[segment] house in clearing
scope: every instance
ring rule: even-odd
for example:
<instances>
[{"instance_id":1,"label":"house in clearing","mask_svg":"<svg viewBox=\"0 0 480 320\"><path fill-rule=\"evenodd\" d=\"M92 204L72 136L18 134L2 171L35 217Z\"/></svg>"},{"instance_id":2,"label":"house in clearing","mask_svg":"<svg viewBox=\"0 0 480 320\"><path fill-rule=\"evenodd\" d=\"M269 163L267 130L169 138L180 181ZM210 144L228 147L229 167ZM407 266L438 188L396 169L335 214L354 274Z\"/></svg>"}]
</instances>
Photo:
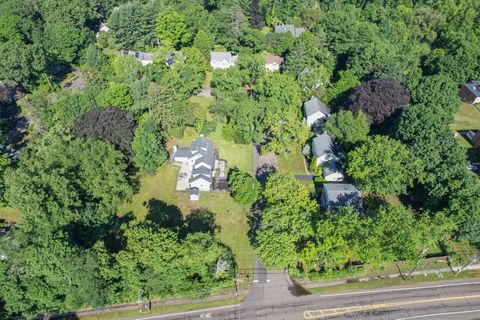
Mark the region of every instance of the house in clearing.
<instances>
[{"instance_id":1,"label":"house in clearing","mask_svg":"<svg viewBox=\"0 0 480 320\"><path fill-rule=\"evenodd\" d=\"M304 28L298 28L291 24L286 24L288 25L281 24L283 25L278 25L274 26L274 32L277 33L285 33L290 32L294 37L298 37L307 30Z\"/></svg>"},{"instance_id":2,"label":"house in clearing","mask_svg":"<svg viewBox=\"0 0 480 320\"><path fill-rule=\"evenodd\" d=\"M311 99L305 102L303 107L304 115L304 120L310 128L315 123L320 120L325 119L329 116L330 113L327 107L316 97L312 97Z\"/></svg>"},{"instance_id":3,"label":"house in clearing","mask_svg":"<svg viewBox=\"0 0 480 320\"><path fill-rule=\"evenodd\" d=\"M476 104L480 103L480 81L472 81L472 82L464 84L460 89L459 91L459 95L462 100L463 101L470 104Z\"/></svg>"},{"instance_id":4,"label":"house in clearing","mask_svg":"<svg viewBox=\"0 0 480 320\"><path fill-rule=\"evenodd\" d=\"M352 207L359 211L363 210L361 193L355 186L351 184L335 183L327 183L323 185L323 188L320 201L320 207L326 210L333 210L338 209L344 207Z\"/></svg>"},{"instance_id":5,"label":"house in clearing","mask_svg":"<svg viewBox=\"0 0 480 320\"><path fill-rule=\"evenodd\" d=\"M238 54L237 56L231 54L233 53L229 52L211 52L210 55L210 64L213 69L227 69L234 66L238 58Z\"/></svg>"},{"instance_id":6,"label":"house in clearing","mask_svg":"<svg viewBox=\"0 0 480 320\"><path fill-rule=\"evenodd\" d=\"M215 164L215 155L213 142L201 135L198 139L194 140L189 147L174 147L174 151L173 160L182 164L177 183L177 190L190 190L190 200L199 200L199 191L210 191L213 179Z\"/></svg>"},{"instance_id":7,"label":"house in clearing","mask_svg":"<svg viewBox=\"0 0 480 320\"><path fill-rule=\"evenodd\" d=\"M279 56L267 54L268 55L264 55L265 63L265 68L266 70L272 72L281 70L280 69L280 67L283 62L283 58Z\"/></svg>"}]
</instances>

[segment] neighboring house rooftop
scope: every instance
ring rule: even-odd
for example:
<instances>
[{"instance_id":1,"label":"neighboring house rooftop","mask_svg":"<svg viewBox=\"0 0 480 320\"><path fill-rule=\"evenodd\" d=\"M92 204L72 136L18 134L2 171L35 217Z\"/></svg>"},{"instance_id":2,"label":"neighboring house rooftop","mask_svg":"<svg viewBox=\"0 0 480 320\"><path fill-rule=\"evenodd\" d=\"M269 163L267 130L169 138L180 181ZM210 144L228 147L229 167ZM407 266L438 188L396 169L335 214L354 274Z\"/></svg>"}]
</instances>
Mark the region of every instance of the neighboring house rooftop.
<instances>
[{"instance_id":1,"label":"neighboring house rooftop","mask_svg":"<svg viewBox=\"0 0 480 320\"><path fill-rule=\"evenodd\" d=\"M153 62L154 54L152 53L142 52L138 51L124 50L120 50L119 53L123 55L133 56L136 59L144 65Z\"/></svg>"},{"instance_id":2,"label":"neighboring house rooftop","mask_svg":"<svg viewBox=\"0 0 480 320\"><path fill-rule=\"evenodd\" d=\"M299 36L306 31L306 29L301 27L299 28L298 28L291 24L286 24L288 25L278 25L274 26L274 29L275 33L285 33L290 32L294 37L298 37Z\"/></svg>"},{"instance_id":3,"label":"neighboring house rooftop","mask_svg":"<svg viewBox=\"0 0 480 320\"><path fill-rule=\"evenodd\" d=\"M312 141L312 154L317 157L321 157L327 155L333 155L334 153L334 144L332 138L326 133L323 134L315 137Z\"/></svg>"},{"instance_id":4,"label":"neighboring house rooftop","mask_svg":"<svg viewBox=\"0 0 480 320\"><path fill-rule=\"evenodd\" d=\"M188 158L190 154L190 147L178 147L175 152L175 157L182 158Z\"/></svg>"},{"instance_id":5,"label":"neighboring house rooftop","mask_svg":"<svg viewBox=\"0 0 480 320\"><path fill-rule=\"evenodd\" d=\"M227 61L228 63L235 64L237 59L238 59L238 56L234 56L231 52L210 52L210 58L211 62L218 62Z\"/></svg>"},{"instance_id":6,"label":"neighboring house rooftop","mask_svg":"<svg viewBox=\"0 0 480 320\"><path fill-rule=\"evenodd\" d=\"M268 64L277 64L279 65L283 63L283 58L279 56L267 54L268 55L264 55L265 62Z\"/></svg>"},{"instance_id":7,"label":"neighboring house rooftop","mask_svg":"<svg viewBox=\"0 0 480 320\"><path fill-rule=\"evenodd\" d=\"M471 81L473 82L467 83L464 85L471 93L477 97L480 97L480 81Z\"/></svg>"},{"instance_id":8,"label":"neighboring house rooftop","mask_svg":"<svg viewBox=\"0 0 480 320\"><path fill-rule=\"evenodd\" d=\"M326 115L329 115L329 111L325 104L315 97L312 98L304 103L304 109L305 117L309 118L308 117L318 112L320 112Z\"/></svg>"},{"instance_id":9,"label":"neighboring house rooftop","mask_svg":"<svg viewBox=\"0 0 480 320\"><path fill-rule=\"evenodd\" d=\"M361 210L362 206L362 202L361 193L355 186L351 184L335 183L327 183L323 185L323 195L322 193L324 207L331 208L335 208L351 206Z\"/></svg>"},{"instance_id":10,"label":"neighboring house rooftop","mask_svg":"<svg viewBox=\"0 0 480 320\"><path fill-rule=\"evenodd\" d=\"M322 169L323 170L322 173L324 177L327 176L337 173L342 171L342 167L340 162L338 159L335 159L323 164Z\"/></svg>"}]
</instances>

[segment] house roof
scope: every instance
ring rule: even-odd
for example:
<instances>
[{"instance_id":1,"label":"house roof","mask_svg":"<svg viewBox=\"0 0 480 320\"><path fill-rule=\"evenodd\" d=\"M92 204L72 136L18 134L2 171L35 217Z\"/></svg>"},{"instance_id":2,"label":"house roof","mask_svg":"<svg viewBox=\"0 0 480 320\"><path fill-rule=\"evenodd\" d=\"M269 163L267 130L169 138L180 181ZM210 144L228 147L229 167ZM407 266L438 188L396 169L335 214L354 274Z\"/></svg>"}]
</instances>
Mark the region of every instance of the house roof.
<instances>
[{"instance_id":1,"label":"house roof","mask_svg":"<svg viewBox=\"0 0 480 320\"><path fill-rule=\"evenodd\" d=\"M212 183L212 172L214 168L215 163L214 146L212 141L208 139L201 135L199 138L193 141L190 147L190 151L189 156L190 158L198 154L201 155L195 161L193 165L194 169L198 165L204 163L211 167L209 168L204 167L200 166L196 169L193 170L192 175L193 175L189 182L192 182L202 179L208 182Z\"/></svg>"},{"instance_id":2,"label":"house roof","mask_svg":"<svg viewBox=\"0 0 480 320\"><path fill-rule=\"evenodd\" d=\"M311 97L313 98L309 100L304 103L304 109L305 117L309 118L308 117L316 113L316 112L320 112L328 116L329 112L329 111L325 105L318 98L314 97Z\"/></svg>"},{"instance_id":3,"label":"house roof","mask_svg":"<svg viewBox=\"0 0 480 320\"><path fill-rule=\"evenodd\" d=\"M361 193L355 186L351 184L331 183L327 183L323 185L324 190L324 194L326 197L325 202L328 207L339 207L352 206L358 208L362 208L362 202Z\"/></svg>"},{"instance_id":4,"label":"house roof","mask_svg":"<svg viewBox=\"0 0 480 320\"><path fill-rule=\"evenodd\" d=\"M213 62L217 62L226 61L233 64L235 63L238 57L239 56L235 56L230 52L210 52L210 61Z\"/></svg>"},{"instance_id":5,"label":"house roof","mask_svg":"<svg viewBox=\"0 0 480 320\"><path fill-rule=\"evenodd\" d=\"M326 177L332 174L339 173L339 172L342 173L341 166L341 164L339 160L335 158L329 161L322 166L323 171L322 172L323 177Z\"/></svg>"},{"instance_id":6,"label":"house roof","mask_svg":"<svg viewBox=\"0 0 480 320\"><path fill-rule=\"evenodd\" d=\"M205 180L205 181L210 183L212 182L212 178L211 175L210 175L201 174L194 177L190 178L189 182L192 183L199 180Z\"/></svg>"},{"instance_id":7,"label":"house roof","mask_svg":"<svg viewBox=\"0 0 480 320\"><path fill-rule=\"evenodd\" d=\"M144 61L149 60L153 60L154 55L151 53L136 51L124 50L120 50L119 53L123 55L127 55L135 57L137 60Z\"/></svg>"},{"instance_id":8,"label":"house roof","mask_svg":"<svg viewBox=\"0 0 480 320\"><path fill-rule=\"evenodd\" d=\"M191 188L189 192L191 196L192 195L199 195L199 189L197 188Z\"/></svg>"},{"instance_id":9,"label":"house roof","mask_svg":"<svg viewBox=\"0 0 480 320\"><path fill-rule=\"evenodd\" d=\"M275 33L285 33L290 32L294 37L298 37L299 36L304 32L305 32L305 28L299 27L301 28L298 28L291 24L286 24L288 25L278 25L274 26Z\"/></svg>"},{"instance_id":10,"label":"house roof","mask_svg":"<svg viewBox=\"0 0 480 320\"><path fill-rule=\"evenodd\" d=\"M185 158L187 158L189 156L190 152L190 147L178 147L174 155L174 157Z\"/></svg>"},{"instance_id":11,"label":"house roof","mask_svg":"<svg viewBox=\"0 0 480 320\"><path fill-rule=\"evenodd\" d=\"M268 55L264 55L264 57L266 64L277 64L279 65L283 63L283 58L279 56L267 54Z\"/></svg>"},{"instance_id":12,"label":"house roof","mask_svg":"<svg viewBox=\"0 0 480 320\"><path fill-rule=\"evenodd\" d=\"M480 81L476 80L478 81L473 81L464 85L467 89L477 97L480 97Z\"/></svg>"},{"instance_id":13,"label":"house roof","mask_svg":"<svg viewBox=\"0 0 480 320\"><path fill-rule=\"evenodd\" d=\"M317 157L321 157L321 156L334 154L334 146L332 138L326 133L323 134L315 137L312 141L312 154Z\"/></svg>"}]
</instances>

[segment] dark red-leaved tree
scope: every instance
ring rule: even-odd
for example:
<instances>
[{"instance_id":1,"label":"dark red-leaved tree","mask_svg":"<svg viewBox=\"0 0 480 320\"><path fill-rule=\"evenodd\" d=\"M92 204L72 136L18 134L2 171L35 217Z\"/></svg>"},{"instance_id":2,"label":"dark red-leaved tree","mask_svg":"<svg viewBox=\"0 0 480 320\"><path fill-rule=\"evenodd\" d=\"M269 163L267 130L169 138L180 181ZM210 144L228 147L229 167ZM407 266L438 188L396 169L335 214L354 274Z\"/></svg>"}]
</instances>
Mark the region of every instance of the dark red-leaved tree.
<instances>
[{"instance_id":1,"label":"dark red-leaved tree","mask_svg":"<svg viewBox=\"0 0 480 320\"><path fill-rule=\"evenodd\" d=\"M250 10L251 8L251 18L250 23L253 28L256 28L261 29L263 26L262 16L260 11L259 4L259 0L252 0L251 3Z\"/></svg>"},{"instance_id":2,"label":"dark red-leaved tree","mask_svg":"<svg viewBox=\"0 0 480 320\"><path fill-rule=\"evenodd\" d=\"M110 142L117 148L123 151L129 156L131 155L131 142L132 142L135 129L135 123L132 116L128 111L115 108L95 108L90 111L85 113L78 118L75 122L73 133L76 137L91 138L103 140Z\"/></svg>"},{"instance_id":3,"label":"dark red-leaved tree","mask_svg":"<svg viewBox=\"0 0 480 320\"><path fill-rule=\"evenodd\" d=\"M397 115L404 107L410 103L410 94L408 90L396 80L392 78L383 78L379 79L375 79L364 83L350 95L346 104L346 108L354 112L361 110L364 112L370 124L381 124Z\"/></svg>"}]
</instances>

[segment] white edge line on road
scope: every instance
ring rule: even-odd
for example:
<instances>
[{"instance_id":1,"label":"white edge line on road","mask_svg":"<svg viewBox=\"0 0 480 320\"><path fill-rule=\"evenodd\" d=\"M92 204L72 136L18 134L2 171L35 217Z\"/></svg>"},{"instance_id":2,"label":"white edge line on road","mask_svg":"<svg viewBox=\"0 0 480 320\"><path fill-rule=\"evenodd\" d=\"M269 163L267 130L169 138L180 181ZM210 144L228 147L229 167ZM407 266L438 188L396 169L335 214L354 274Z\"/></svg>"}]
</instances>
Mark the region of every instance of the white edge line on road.
<instances>
[{"instance_id":1,"label":"white edge line on road","mask_svg":"<svg viewBox=\"0 0 480 320\"><path fill-rule=\"evenodd\" d=\"M392 289L378 290L365 291L353 292L340 293L334 294L318 295L316 296L323 297L346 296L351 295L372 294L377 293L394 292L412 290L431 289L436 288L449 287L460 286L469 285L480 284L480 281L476 282L458 283L451 284L435 285L431 286L415 287L409 287Z\"/></svg>"},{"instance_id":2,"label":"white edge line on road","mask_svg":"<svg viewBox=\"0 0 480 320\"><path fill-rule=\"evenodd\" d=\"M183 315L188 314L201 313L211 311L219 310L223 309L239 307L241 305L239 304L234 304L236 305L231 305L218 307L203 309L194 310L182 312L168 314L153 316L141 318L137 318L134 320L143 320L156 319Z\"/></svg>"},{"instance_id":3,"label":"white edge line on road","mask_svg":"<svg viewBox=\"0 0 480 320\"><path fill-rule=\"evenodd\" d=\"M458 314L475 313L480 312L480 309L476 309L478 310L470 310L453 312L449 312L432 314L428 314L403 318L395 319L398 320L403 320L414 319L431 317L435 316L452 315Z\"/></svg>"}]
</instances>

